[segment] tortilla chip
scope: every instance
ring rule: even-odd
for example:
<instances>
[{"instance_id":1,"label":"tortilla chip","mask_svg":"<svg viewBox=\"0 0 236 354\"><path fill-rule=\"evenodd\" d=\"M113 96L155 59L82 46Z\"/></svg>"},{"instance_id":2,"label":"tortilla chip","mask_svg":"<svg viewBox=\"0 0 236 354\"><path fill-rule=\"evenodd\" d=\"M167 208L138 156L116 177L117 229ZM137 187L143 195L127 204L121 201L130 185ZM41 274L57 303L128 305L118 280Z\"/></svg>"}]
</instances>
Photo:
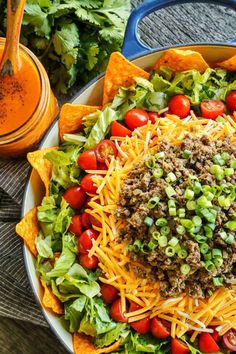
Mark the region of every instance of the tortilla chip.
<instances>
[{"instance_id":1,"label":"tortilla chip","mask_svg":"<svg viewBox=\"0 0 236 354\"><path fill-rule=\"evenodd\" d=\"M62 315L64 312L63 306L59 299L54 295L51 289L51 288L48 287L42 279L41 282L41 283L44 289L44 293L43 295L42 302L44 306L45 307L52 310L53 312L57 314Z\"/></svg>"},{"instance_id":2,"label":"tortilla chip","mask_svg":"<svg viewBox=\"0 0 236 354\"><path fill-rule=\"evenodd\" d=\"M83 117L100 109L102 107L96 106L91 106L67 103L63 105L61 110L58 125L59 123L59 137L61 142L63 139L64 134L69 133L74 133L80 130L80 129L82 125L82 119Z\"/></svg>"},{"instance_id":3,"label":"tortilla chip","mask_svg":"<svg viewBox=\"0 0 236 354\"><path fill-rule=\"evenodd\" d=\"M91 341L89 336L86 335L81 333L74 333L73 336L73 342L74 354L98 354L98 352L97 350Z\"/></svg>"},{"instance_id":4,"label":"tortilla chip","mask_svg":"<svg viewBox=\"0 0 236 354\"><path fill-rule=\"evenodd\" d=\"M123 56L118 52L113 52L110 57L108 65L106 70L104 83L104 87L103 104L110 102L114 97L121 86L127 87L131 86L134 82L133 78L137 76L142 77L146 79L149 79L150 74L135 65L129 61Z\"/></svg>"},{"instance_id":5,"label":"tortilla chip","mask_svg":"<svg viewBox=\"0 0 236 354\"><path fill-rule=\"evenodd\" d=\"M154 70L158 70L161 66L164 66L170 68L176 72L179 72L187 70L195 69L199 71L199 72L203 72L209 67L208 65L200 53L193 51L189 50L173 49L168 49L155 64L153 68Z\"/></svg>"},{"instance_id":6,"label":"tortilla chip","mask_svg":"<svg viewBox=\"0 0 236 354\"><path fill-rule=\"evenodd\" d=\"M73 340L74 354L101 354L110 353L116 351L117 349L120 345L122 341L122 339L120 339L116 342L110 346L108 347L96 349L94 345L91 341L90 337L84 334L78 332L73 334Z\"/></svg>"},{"instance_id":7,"label":"tortilla chip","mask_svg":"<svg viewBox=\"0 0 236 354\"><path fill-rule=\"evenodd\" d=\"M221 68L225 69L226 70L232 71L236 71L236 55L234 55L234 56L222 62L216 64L215 66Z\"/></svg>"},{"instance_id":8,"label":"tortilla chip","mask_svg":"<svg viewBox=\"0 0 236 354\"><path fill-rule=\"evenodd\" d=\"M39 228L37 216L37 207L34 207L28 212L16 226L16 233L21 237L22 237L25 243L31 252L36 258L37 255L37 250L35 246L35 240L40 230Z\"/></svg>"},{"instance_id":9,"label":"tortilla chip","mask_svg":"<svg viewBox=\"0 0 236 354\"><path fill-rule=\"evenodd\" d=\"M34 151L27 154L27 158L32 167L37 171L39 175L45 186L46 192L46 196L50 195L49 194L49 186L51 175L52 165L48 160L44 159L44 155L48 152L59 149L57 148L59 147L48 147L50 148L45 148L41 150Z\"/></svg>"}]
</instances>

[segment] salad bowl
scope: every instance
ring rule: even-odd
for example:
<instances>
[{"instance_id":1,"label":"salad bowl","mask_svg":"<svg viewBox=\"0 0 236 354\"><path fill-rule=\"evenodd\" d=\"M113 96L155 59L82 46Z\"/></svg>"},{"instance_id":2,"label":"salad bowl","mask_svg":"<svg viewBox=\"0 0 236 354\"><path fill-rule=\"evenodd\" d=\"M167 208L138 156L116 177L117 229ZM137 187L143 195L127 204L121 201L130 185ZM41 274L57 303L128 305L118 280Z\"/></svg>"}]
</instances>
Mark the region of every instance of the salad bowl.
<instances>
[{"instance_id":1,"label":"salad bowl","mask_svg":"<svg viewBox=\"0 0 236 354\"><path fill-rule=\"evenodd\" d=\"M156 49L150 49L140 42L137 35L137 29L139 21L144 17L152 12L161 8L179 3L186 3L189 1L159 0L149 0L134 10L128 22L122 53L136 65L146 70L153 67L154 63L159 59L168 48ZM220 62L236 54L236 48L233 42L224 44L220 43L211 44L207 43L181 45L176 47L180 49L189 49L201 53L207 63L216 62ZM97 105L101 104L102 98L104 75L101 75L92 81L87 85L73 98L72 103L78 104ZM37 173L33 171L30 176L26 186L22 208L22 217L32 208L40 203L43 197L43 188L42 183ZM52 330L65 347L69 353L73 353L72 336L63 328L59 318L48 311L41 305L44 316ZM23 248L25 264L31 286L38 302L42 304L42 293L41 286L35 271L34 262L34 258L25 245ZM56 121L49 130L41 143L40 148L44 148L54 146L59 144L58 135L58 122ZM200 2L220 4L233 7L236 10L236 0L223 0L221 1L198 1Z\"/></svg>"}]
</instances>

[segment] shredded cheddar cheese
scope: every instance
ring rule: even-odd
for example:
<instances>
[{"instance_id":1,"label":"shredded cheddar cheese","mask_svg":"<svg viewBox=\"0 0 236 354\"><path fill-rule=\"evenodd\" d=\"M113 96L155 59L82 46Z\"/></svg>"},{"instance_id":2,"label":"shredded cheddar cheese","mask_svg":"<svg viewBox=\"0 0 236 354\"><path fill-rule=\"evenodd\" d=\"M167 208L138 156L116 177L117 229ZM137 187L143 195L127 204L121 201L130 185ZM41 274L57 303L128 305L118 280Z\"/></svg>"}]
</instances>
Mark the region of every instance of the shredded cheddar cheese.
<instances>
[{"instance_id":1,"label":"shredded cheddar cheese","mask_svg":"<svg viewBox=\"0 0 236 354\"><path fill-rule=\"evenodd\" d=\"M145 267L130 258L127 249L127 244L119 241L119 231L126 226L126 220L117 220L114 213L119 202L119 192L127 175L139 161L147 155L157 151L161 140L166 139L172 144L180 145L185 136L200 137L206 135L212 140L223 139L227 136L231 137L232 142L236 141L236 123L230 116L224 115L225 122L218 123L212 120L197 118L192 111L190 116L183 120L174 115L167 114L166 118L157 119L155 124L151 124L135 129L131 137L111 137L115 142L119 153L117 158L111 160L106 175L103 179L99 177L94 179L98 187L97 194L89 203L90 208L85 211L92 214L95 219L101 223L101 227L96 227L100 234L89 253L90 256L95 255L99 258L99 266L103 272L100 280L105 283L110 284L118 289L121 297L122 310L126 312L126 299L131 300L140 305L141 309L126 314L129 323L147 317L152 318L156 316L171 322L171 337L180 337L190 330L194 331L191 337L192 342L201 331L209 332L209 326L218 326L219 335L223 335L230 328L236 328L236 286L229 288L221 287L208 298L204 299L195 299L184 293L181 297L165 299L161 297L159 290L159 284L150 280L138 277L134 270L135 267Z\"/></svg>"}]
</instances>

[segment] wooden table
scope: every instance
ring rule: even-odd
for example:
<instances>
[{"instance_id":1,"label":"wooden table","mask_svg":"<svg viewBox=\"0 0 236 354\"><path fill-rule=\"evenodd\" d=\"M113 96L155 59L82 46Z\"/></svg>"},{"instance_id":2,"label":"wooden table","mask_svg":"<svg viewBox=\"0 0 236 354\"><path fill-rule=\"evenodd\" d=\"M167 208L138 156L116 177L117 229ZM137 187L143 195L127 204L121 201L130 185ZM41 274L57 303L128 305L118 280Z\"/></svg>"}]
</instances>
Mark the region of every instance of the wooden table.
<instances>
[{"instance_id":1,"label":"wooden table","mask_svg":"<svg viewBox=\"0 0 236 354\"><path fill-rule=\"evenodd\" d=\"M195 1L194 3L182 6L177 6L159 11L145 19L142 25L141 36L146 43L150 43L152 47L172 45L173 44L195 42L205 42L224 41L236 35L236 14L230 9L215 5L197 5ZM48 328L41 327L25 322L12 319L0 318L0 354L66 354L65 350ZM131 2L135 5L142 1L135 0Z\"/></svg>"}]
</instances>

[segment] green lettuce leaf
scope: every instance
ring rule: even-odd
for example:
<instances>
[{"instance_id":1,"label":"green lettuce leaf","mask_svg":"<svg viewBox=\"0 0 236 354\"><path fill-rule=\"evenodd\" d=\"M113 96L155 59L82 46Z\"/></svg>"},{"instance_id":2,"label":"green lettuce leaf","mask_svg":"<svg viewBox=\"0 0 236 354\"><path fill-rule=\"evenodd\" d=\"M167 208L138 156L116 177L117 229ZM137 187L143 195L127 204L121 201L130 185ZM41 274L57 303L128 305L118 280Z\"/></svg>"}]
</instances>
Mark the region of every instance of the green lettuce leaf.
<instances>
[{"instance_id":1,"label":"green lettuce leaf","mask_svg":"<svg viewBox=\"0 0 236 354\"><path fill-rule=\"evenodd\" d=\"M128 334L129 336L129 332L130 332L128 327L127 324L123 323L117 323L115 328L114 328L110 331L106 333L98 335L95 339L94 342L96 346L97 347L102 348L110 345L116 341L122 336L124 339Z\"/></svg>"},{"instance_id":2,"label":"green lettuce leaf","mask_svg":"<svg viewBox=\"0 0 236 354\"><path fill-rule=\"evenodd\" d=\"M82 319L87 299L85 295L80 295L76 300L71 303L66 303L65 306L65 320L68 320L69 322L69 331L72 333L78 331L81 320Z\"/></svg>"},{"instance_id":3,"label":"green lettuce leaf","mask_svg":"<svg viewBox=\"0 0 236 354\"><path fill-rule=\"evenodd\" d=\"M44 258L49 258L53 257L52 244L51 240L51 236L47 236L44 238L41 231L36 239L35 245L39 255Z\"/></svg>"}]
</instances>

